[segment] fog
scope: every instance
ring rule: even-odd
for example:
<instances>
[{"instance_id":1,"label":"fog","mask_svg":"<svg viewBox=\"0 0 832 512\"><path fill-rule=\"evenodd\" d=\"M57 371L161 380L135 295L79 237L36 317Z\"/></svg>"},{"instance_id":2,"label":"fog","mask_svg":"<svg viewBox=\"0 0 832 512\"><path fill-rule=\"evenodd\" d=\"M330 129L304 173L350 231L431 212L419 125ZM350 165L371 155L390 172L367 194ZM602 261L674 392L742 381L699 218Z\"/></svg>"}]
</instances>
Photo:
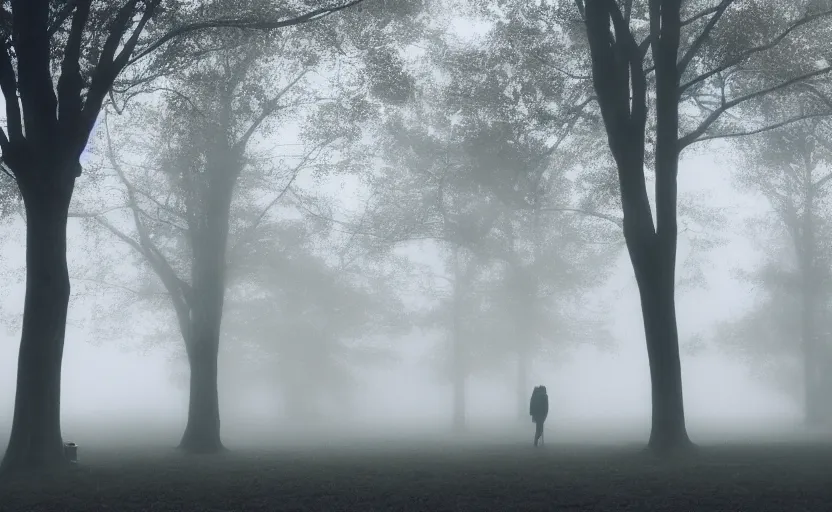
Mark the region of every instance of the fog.
<instances>
[{"instance_id":1,"label":"fog","mask_svg":"<svg viewBox=\"0 0 832 512\"><path fill-rule=\"evenodd\" d=\"M746 363L723 355L713 341L715 323L743 312L753 302L749 289L732 278L731 269L744 262L752 266L756 260L751 241L737 235L742 228L742 214L723 230L733 241L706 254L707 286L679 293L678 305L686 413L691 437L700 442L796 438L805 434L799 402L752 376ZM236 390L233 378L220 376L220 401L223 440L228 446L316 444L322 441L349 443L364 439L426 438L448 434L452 409L450 385L437 380L430 356L437 340L416 332L395 340L396 360L380 368L363 369L346 407L330 410L315 424L299 423L283 414L274 393ZM96 340L89 327L68 323L62 382L62 421L65 439L84 444L154 444L175 446L187 418L188 388L170 378L178 365L172 356L183 353L182 340L174 337L168 344L147 347L129 335L150 326L135 325L125 329L122 339ZM569 350L556 361L535 362L529 383L547 385L551 405L549 437L561 442L594 443L646 442L650 428L650 386L639 300L626 252L621 251L613 278L596 293L615 339L609 348L586 346ZM479 439L518 441L525 438L526 420L517 422L517 403L510 371L468 378L467 414L471 433ZM726 178L732 169L713 152L683 160L680 176L680 194L706 194L709 206L752 213L766 206L732 189ZM19 326L11 322L3 337L0 359L0 438L8 436L14 397ZM11 319L21 315L24 292L23 282L8 287L3 302L4 316ZM2 254L10 273L24 262L15 236L7 239ZM71 316L84 317L84 296L73 298ZM697 347L686 341L696 335L703 340ZM324 188L341 190L337 181ZM681 240L680 261L685 257ZM413 254L418 259L431 255Z\"/></svg>"},{"instance_id":2,"label":"fog","mask_svg":"<svg viewBox=\"0 0 832 512\"><path fill-rule=\"evenodd\" d=\"M651 0L22 0L0 3L0 504L2 512L59 510L587 510L827 510L832 449L832 190L832 5L829 1Z\"/></svg>"}]
</instances>

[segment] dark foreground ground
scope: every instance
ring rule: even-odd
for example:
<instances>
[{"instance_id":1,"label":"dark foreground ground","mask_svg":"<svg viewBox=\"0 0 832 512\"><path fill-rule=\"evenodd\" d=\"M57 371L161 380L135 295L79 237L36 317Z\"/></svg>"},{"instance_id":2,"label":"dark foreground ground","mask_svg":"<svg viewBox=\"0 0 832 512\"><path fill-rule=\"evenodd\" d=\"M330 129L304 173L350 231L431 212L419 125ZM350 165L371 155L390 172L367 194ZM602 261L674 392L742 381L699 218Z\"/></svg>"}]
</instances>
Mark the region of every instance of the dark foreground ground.
<instances>
[{"instance_id":1,"label":"dark foreground ground","mask_svg":"<svg viewBox=\"0 0 832 512\"><path fill-rule=\"evenodd\" d=\"M308 447L265 452L239 449L217 457L185 456L173 450L158 449L126 452L86 453L82 465L65 476L0 481L0 511L204 511L368 511L391 510L449 511L474 510L648 511L789 512L832 510L832 446L825 444L795 444L703 446L689 459L663 462L643 453L640 446L582 446L553 444L536 451L526 444L453 444L448 442L416 445L388 444L373 449L366 442L352 447Z\"/></svg>"}]
</instances>

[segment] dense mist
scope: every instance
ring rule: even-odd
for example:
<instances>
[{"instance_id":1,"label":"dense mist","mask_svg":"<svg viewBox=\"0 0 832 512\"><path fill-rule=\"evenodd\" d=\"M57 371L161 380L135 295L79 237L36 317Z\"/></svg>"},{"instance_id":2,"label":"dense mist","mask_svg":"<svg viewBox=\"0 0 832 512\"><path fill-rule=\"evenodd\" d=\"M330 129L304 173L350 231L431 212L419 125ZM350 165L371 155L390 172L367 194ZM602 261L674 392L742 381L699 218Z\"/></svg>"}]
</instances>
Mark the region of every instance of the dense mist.
<instances>
[{"instance_id":1,"label":"dense mist","mask_svg":"<svg viewBox=\"0 0 832 512\"><path fill-rule=\"evenodd\" d=\"M437 344L443 340L435 334L415 332L397 338L394 343L395 358L381 367L358 368L357 384L344 404L329 407L318 420L299 420L284 411L279 393L264 386L240 389L233 375L219 378L224 437L231 446L262 442L275 447L301 441L313 442L318 433L305 440L302 432L324 430L328 439L345 443L369 437L382 438L412 435L415 441L447 432L453 407L447 384L437 380L433 363ZM182 348L176 340L146 342L141 334L151 329L134 326L139 337L126 330L106 340L93 328L80 322L69 325L63 379L62 409L65 437L83 444L98 443L103 433L114 443L174 444L187 415L188 389L176 375L188 370L181 359ZM704 256L708 277L707 287L685 292L680 298L680 323L682 332L695 332L698 338L683 342L685 401L692 435L701 440L721 441L750 438L793 437L801 430L800 402L754 376L747 366L723 353L714 339L717 323L749 308L754 298L732 275L731 270L739 261L752 263L758 258L751 243L737 236L730 244L708 251ZM601 441L644 442L648 432L650 413L649 375L643 347L643 329L638 318L639 305L625 253L619 255L615 275L594 293L599 305L592 311L608 324L614 338L606 347L576 346L553 360L536 362L529 382L546 384L552 399L552 435L566 442L594 443ZM500 439L517 437L517 405L510 368L470 377L467 410L472 429ZM683 193L707 194L709 207L739 210L736 204L742 200L744 212L765 206L759 201L724 188L730 168L721 158L708 155L684 161L680 184ZM8 411L13 406L16 344L12 330L3 345L3 392L0 402ZM4 311L10 319L19 315L24 291L21 283L7 288ZM24 264L16 240L10 239L4 247L4 259L11 268ZM74 314L83 320L89 299L79 293L73 297ZM724 228L722 234L732 237L743 228L741 217ZM435 255L410 248L415 259L435 259ZM219 357L232 367L241 365L226 353ZM337 182L318 187L336 192L342 189Z\"/></svg>"},{"instance_id":2,"label":"dense mist","mask_svg":"<svg viewBox=\"0 0 832 512\"><path fill-rule=\"evenodd\" d=\"M832 2L821 0L18 0L0 5L0 510L662 510L827 510L832 404Z\"/></svg>"}]
</instances>

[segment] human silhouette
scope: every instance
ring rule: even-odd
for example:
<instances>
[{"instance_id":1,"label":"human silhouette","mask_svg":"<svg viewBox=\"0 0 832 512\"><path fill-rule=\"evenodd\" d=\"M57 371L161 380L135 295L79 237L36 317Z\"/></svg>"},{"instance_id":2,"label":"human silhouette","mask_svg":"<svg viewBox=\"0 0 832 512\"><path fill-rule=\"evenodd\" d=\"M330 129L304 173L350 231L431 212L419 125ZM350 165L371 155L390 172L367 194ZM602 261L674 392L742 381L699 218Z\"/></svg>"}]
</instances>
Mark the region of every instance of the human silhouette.
<instances>
[{"instance_id":1,"label":"human silhouette","mask_svg":"<svg viewBox=\"0 0 832 512\"><path fill-rule=\"evenodd\" d=\"M541 385L534 388L530 401L530 414L532 421L536 426L534 440L534 446L538 446L539 441L543 436L543 430L545 421L548 415L549 405L547 392L545 386Z\"/></svg>"}]
</instances>

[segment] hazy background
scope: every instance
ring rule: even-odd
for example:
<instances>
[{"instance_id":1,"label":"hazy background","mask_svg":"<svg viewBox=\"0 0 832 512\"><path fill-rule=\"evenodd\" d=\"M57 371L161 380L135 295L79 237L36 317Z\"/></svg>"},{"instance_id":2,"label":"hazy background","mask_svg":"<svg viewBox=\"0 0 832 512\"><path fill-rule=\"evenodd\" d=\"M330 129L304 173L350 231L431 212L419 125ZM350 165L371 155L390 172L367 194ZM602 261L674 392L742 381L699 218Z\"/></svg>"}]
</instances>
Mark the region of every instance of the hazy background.
<instances>
[{"instance_id":1,"label":"hazy background","mask_svg":"<svg viewBox=\"0 0 832 512\"><path fill-rule=\"evenodd\" d=\"M722 233L730 242L702 256L708 281L704 288L680 291L677 300L686 408L692 437L720 434L746 437L756 432L790 430L800 423L799 404L753 379L741 362L723 357L711 342L716 322L738 314L751 305L752 292L730 276L732 268L754 266L757 257L751 243L742 233L742 219L765 210L765 202L736 191L730 184L731 162L719 156L726 147L714 146L684 155L679 180L680 199L695 192L709 198L706 206L724 209L730 221ZM62 402L64 433L67 440L90 438L83 426L95 422L97 431L113 433L139 422L162 441L175 444L184 425L187 408L187 386L176 385L171 377L175 367L172 355L183 350L181 338L173 338L168 346L146 347L126 333L141 331L142 325L130 326L122 339L92 340L88 326L69 320L64 360ZM640 306L630 263L623 249L618 260L618 270L599 296L614 333L615 346L611 351L590 347L573 350L557 364L535 364L530 381L548 386L551 403L549 428L565 437L590 438L594 429L604 431L617 424L624 439L645 440L649 432L649 378ZM450 385L437 381L428 356L434 340L415 333L393 342L400 358L386 368L365 371L350 414L332 414L333 426L353 431L373 425L401 431L409 426L439 431L450 426L451 400ZM0 438L6 441L13 407L20 318L24 298L22 218L3 227L2 260L6 284L3 288L2 317L7 320L0 346ZM229 446L248 435L282 431L280 416L266 398L231 391L220 374L223 435ZM468 415L472 429L495 428L516 421L516 401L510 375L469 379ZM83 254L84 236L76 221L70 220L70 262ZM72 295L70 319L86 316L84 296ZM337 181L324 187L332 193L345 194ZM681 236L679 264L683 266L687 247ZM421 254L418 259L431 258L431 254Z\"/></svg>"}]
</instances>

